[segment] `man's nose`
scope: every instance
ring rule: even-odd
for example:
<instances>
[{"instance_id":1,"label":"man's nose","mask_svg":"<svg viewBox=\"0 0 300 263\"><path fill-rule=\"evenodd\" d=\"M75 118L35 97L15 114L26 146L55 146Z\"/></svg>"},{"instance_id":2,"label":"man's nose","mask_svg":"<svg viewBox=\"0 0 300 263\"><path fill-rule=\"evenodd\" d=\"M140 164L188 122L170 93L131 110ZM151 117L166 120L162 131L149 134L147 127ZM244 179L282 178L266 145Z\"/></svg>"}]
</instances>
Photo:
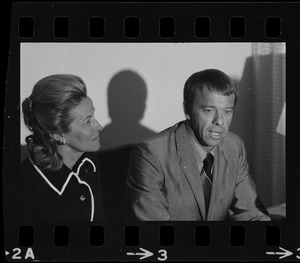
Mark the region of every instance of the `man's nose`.
<instances>
[{"instance_id":1,"label":"man's nose","mask_svg":"<svg viewBox=\"0 0 300 263\"><path fill-rule=\"evenodd\" d=\"M222 112L218 111L216 111L216 113L214 117L213 124L217 125L218 126L222 126L224 123L223 115Z\"/></svg>"}]
</instances>

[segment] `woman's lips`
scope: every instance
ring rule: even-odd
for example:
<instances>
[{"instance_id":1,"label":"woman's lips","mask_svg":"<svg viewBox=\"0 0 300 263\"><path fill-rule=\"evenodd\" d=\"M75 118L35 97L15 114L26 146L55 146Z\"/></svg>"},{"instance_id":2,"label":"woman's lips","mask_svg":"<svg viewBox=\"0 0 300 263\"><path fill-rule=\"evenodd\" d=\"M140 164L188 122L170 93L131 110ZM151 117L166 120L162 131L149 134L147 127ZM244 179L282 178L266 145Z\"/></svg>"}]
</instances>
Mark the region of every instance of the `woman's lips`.
<instances>
[{"instance_id":1,"label":"woman's lips","mask_svg":"<svg viewBox=\"0 0 300 263\"><path fill-rule=\"evenodd\" d=\"M96 138L92 139L92 141L99 140L100 138L99 134Z\"/></svg>"}]
</instances>

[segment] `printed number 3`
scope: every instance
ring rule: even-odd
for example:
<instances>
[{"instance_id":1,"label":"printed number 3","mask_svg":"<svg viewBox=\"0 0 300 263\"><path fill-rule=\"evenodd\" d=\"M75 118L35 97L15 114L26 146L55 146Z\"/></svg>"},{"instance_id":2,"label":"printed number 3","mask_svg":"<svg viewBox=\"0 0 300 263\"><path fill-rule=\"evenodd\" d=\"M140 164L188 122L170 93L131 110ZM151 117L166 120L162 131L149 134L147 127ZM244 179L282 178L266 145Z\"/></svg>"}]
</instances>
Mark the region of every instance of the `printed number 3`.
<instances>
[{"instance_id":1,"label":"printed number 3","mask_svg":"<svg viewBox=\"0 0 300 263\"><path fill-rule=\"evenodd\" d=\"M300 259L300 253L300 252L299 253L299 255L296 256L297 259ZM297 248L297 252L298 251L300 251L300 250L300 248Z\"/></svg>"},{"instance_id":2,"label":"printed number 3","mask_svg":"<svg viewBox=\"0 0 300 263\"><path fill-rule=\"evenodd\" d=\"M167 251L165 250L160 250L159 249L158 254L159 252L161 257L158 257L158 260L161 261L165 261L167 258Z\"/></svg>"}]
</instances>

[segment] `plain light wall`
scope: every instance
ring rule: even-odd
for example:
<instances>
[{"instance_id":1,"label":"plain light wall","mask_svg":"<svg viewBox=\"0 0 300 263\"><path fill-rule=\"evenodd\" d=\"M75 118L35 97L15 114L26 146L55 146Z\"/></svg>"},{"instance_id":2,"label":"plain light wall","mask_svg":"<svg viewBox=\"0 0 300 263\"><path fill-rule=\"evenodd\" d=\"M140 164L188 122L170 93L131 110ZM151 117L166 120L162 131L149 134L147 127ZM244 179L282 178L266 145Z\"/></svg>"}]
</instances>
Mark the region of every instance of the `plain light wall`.
<instances>
[{"instance_id":1,"label":"plain light wall","mask_svg":"<svg viewBox=\"0 0 300 263\"><path fill-rule=\"evenodd\" d=\"M247 57L251 56L251 43L21 43L21 69L20 98L21 102L30 95L33 87L36 82L47 75L61 73L66 73L78 75L86 82L88 94L93 100L96 111L95 116L104 127L111 122L108 112L107 97L107 90L111 79L119 72L128 70L134 72L142 78L146 85L147 93L145 113L141 124L156 132L160 131L184 119L182 105L184 84L188 77L195 72L209 68L218 68L239 82L242 76ZM30 134L23 121L23 117L21 112L20 140L21 144L25 145L25 137Z\"/></svg>"}]
</instances>

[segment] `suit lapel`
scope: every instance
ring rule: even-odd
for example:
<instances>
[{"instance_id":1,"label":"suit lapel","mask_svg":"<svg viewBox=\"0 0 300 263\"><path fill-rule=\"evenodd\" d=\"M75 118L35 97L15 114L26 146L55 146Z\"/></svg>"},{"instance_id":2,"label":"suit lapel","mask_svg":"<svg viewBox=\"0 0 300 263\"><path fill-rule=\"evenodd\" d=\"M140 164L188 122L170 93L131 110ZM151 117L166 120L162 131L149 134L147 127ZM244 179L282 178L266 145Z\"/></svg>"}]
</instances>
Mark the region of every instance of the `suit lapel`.
<instances>
[{"instance_id":1,"label":"suit lapel","mask_svg":"<svg viewBox=\"0 0 300 263\"><path fill-rule=\"evenodd\" d=\"M193 153L189 142L186 135L187 131L184 123L182 123L176 132L176 139L178 154L179 159L181 168L190 186L197 203L200 213L202 220L205 220L206 216L203 187L202 186L197 162Z\"/></svg>"}]
</instances>

